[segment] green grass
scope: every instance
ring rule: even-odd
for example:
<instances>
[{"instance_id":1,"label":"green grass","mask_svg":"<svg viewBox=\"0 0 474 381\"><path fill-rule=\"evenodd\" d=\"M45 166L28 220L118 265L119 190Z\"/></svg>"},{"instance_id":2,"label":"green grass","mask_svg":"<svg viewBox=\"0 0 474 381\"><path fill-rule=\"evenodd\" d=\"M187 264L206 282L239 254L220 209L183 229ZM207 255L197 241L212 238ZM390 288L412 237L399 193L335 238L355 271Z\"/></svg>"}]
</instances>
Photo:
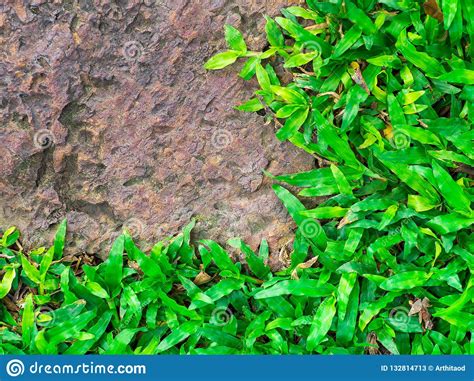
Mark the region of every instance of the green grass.
<instances>
[{"instance_id":1,"label":"green grass","mask_svg":"<svg viewBox=\"0 0 474 381\"><path fill-rule=\"evenodd\" d=\"M443 333L465 337L464 333L473 330L473 279L471 273L474 263L473 202L474 120L474 66L473 62L474 4L469 1L450 0L436 1L373 1L369 0L322 2L307 0L307 8L294 6L281 10L284 17L266 18L267 49L262 52L249 51L241 32L229 25L224 29L229 50L212 57L205 65L208 70L222 69L240 59L245 60L239 75L247 81L255 77L259 87L253 98L236 108L243 111L264 113L267 120L275 122L277 138L291 143L315 157L319 167L309 172L275 176L267 174L278 182L299 188L297 197L282 185L274 185L274 190L297 224L296 241L309 247L331 279L340 274L337 298L337 329L354 306L359 310L358 329L375 331L370 337L394 353L404 351L385 340L398 337L385 323L370 321L388 306L410 307L410 316L417 310L426 330L433 328L428 305L433 304L439 323L450 325ZM414 353L431 353L436 347L425 335L410 337L408 346ZM292 267L305 260L307 252L298 253L298 244L293 254ZM304 204L314 204L319 206L308 210Z\"/></svg>"},{"instance_id":2,"label":"green grass","mask_svg":"<svg viewBox=\"0 0 474 381\"><path fill-rule=\"evenodd\" d=\"M156 244L150 253L140 251L127 233L116 239L106 262L82 264L63 255L66 225L61 223L53 247L24 253L18 240L19 232L11 228L1 238L0 349L4 353L126 353L147 354L168 353L217 354L244 353L279 354L360 354L365 353L422 354L474 354L474 294L473 173L474 71L472 37L474 33L474 5L469 0L446 0L442 2L394 1L319 2L308 0L308 8L290 7L282 10L283 17L267 18L266 30L269 46L264 52L249 51L241 33L229 25L224 32L230 49L211 58L205 67L218 70L245 58L240 77L260 84L253 98L237 108L244 111L265 113L265 117L275 123L277 137L313 155L320 165L310 172L282 175L266 174L275 180L274 190L297 224L289 267L275 274L266 266L269 249L264 241L256 254L238 238L227 243L242 253L247 264L233 263L224 248L212 241L190 242L192 223L178 236ZM318 205L308 210L305 205Z\"/></svg>"},{"instance_id":3,"label":"green grass","mask_svg":"<svg viewBox=\"0 0 474 381\"><path fill-rule=\"evenodd\" d=\"M246 258L247 265L232 262L224 248L209 240L200 241L197 249L191 244L190 235L194 221L177 236L156 244L148 255L142 252L126 232L116 239L106 262L85 264L63 254L66 225L65 220L59 228L53 245L47 251L44 247L24 255L18 242L19 232L10 228L0 239L2 279L0 286L0 353L9 354L243 354L299 354L316 353L333 354L400 353L460 354L473 352L471 334L473 321L471 311L472 285L462 264L454 260L442 270L433 267L429 270L406 268L390 276L384 276L372 266L372 257L343 263L325 256L320 265L314 258L304 263L299 259L308 257L309 245L304 237L296 236L292 267L274 274L265 263L269 253L265 240L260 246L259 252L255 253L239 239L230 240L229 244L240 251ZM394 272L388 266L384 273Z\"/></svg>"}]
</instances>

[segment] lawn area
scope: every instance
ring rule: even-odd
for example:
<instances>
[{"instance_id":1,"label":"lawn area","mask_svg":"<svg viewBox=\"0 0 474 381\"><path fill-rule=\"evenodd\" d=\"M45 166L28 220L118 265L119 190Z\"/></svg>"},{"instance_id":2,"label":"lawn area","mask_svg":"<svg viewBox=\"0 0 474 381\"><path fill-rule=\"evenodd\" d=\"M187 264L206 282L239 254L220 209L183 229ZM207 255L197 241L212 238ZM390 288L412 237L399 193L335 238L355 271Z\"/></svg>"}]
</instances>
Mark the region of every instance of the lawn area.
<instances>
[{"instance_id":1,"label":"lawn area","mask_svg":"<svg viewBox=\"0 0 474 381\"><path fill-rule=\"evenodd\" d=\"M245 112L259 112L263 123L273 123L277 138L314 156L315 168L306 172L286 174L265 173L274 181L273 189L297 225L288 255L288 266L276 272L267 265L271 251L264 239L256 251L237 238L224 242L192 239L193 220L177 236L165 238L145 254L126 231L115 241L106 261L65 256L67 221L61 223L51 247L24 252L19 231L13 227L5 231L0 239L0 352L6 354L474 354L474 236L473 232L474 116L474 4L470 0L418 1L307 1L306 7L292 6L282 9L282 17L266 18L267 47L261 52L249 50L242 32L227 24L224 34L229 49L210 58L204 68L217 71L240 61L240 77L259 86L253 97L235 108ZM246 260L241 263L230 260L230 250Z\"/></svg>"}]
</instances>

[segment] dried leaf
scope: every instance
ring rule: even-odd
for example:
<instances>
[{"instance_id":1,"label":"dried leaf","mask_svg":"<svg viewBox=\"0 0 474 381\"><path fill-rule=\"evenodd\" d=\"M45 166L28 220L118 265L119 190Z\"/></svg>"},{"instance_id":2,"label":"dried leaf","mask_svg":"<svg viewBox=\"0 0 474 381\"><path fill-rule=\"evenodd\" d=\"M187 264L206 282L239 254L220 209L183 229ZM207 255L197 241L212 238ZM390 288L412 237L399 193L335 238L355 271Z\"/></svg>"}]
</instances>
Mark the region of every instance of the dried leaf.
<instances>
[{"instance_id":1,"label":"dried leaf","mask_svg":"<svg viewBox=\"0 0 474 381\"><path fill-rule=\"evenodd\" d=\"M416 298L415 301L410 301L411 308L408 314L409 316L413 316L418 314L420 324L422 324L423 330L429 330L433 329L434 325L432 321L432 317L428 309L431 305L429 299L426 297L422 299Z\"/></svg>"},{"instance_id":2,"label":"dried leaf","mask_svg":"<svg viewBox=\"0 0 474 381\"><path fill-rule=\"evenodd\" d=\"M432 17L436 19L441 23L443 23L444 18L441 10L436 0L427 0L423 5L423 6L425 13Z\"/></svg>"},{"instance_id":3,"label":"dried leaf","mask_svg":"<svg viewBox=\"0 0 474 381\"><path fill-rule=\"evenodd\" d=\"M318 256L316 256L303 263L298 264L294 269L291 274L291 278L294 279L299 279L298 273L298 269L306 269L311 267L317 262L318 258Z\"/></svg>"}]
</instances>

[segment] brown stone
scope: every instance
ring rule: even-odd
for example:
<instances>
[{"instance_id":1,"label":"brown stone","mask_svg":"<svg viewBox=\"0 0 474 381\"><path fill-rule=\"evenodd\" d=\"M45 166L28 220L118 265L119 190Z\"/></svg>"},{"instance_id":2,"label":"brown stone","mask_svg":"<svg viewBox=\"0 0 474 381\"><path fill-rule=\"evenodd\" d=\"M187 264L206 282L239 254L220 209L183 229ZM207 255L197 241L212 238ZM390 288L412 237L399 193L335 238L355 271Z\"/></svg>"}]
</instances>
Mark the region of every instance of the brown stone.
<instances>
[{"instance_id":1,"label":"brown stone","mask_svg":"<svg viewBox=\"0 0 474 381\"><path fill-rule=\"evenodd\" d=\"M223 24L230 23L244 31L251 49L260 49L265 45L263 14L277 15L279 8L293 2L286 0L261 1L253 0L204 0L200 1L172 0L99 0L29 1L7 0L0 7L0 140L0 228L15 225L21 229L25 246L49 244L59 221L67 216L69 223L68 241L72 252L103 253L123 227L128 227L139 240L150 244L168 234L175 233L193 217L198 219L196 236L213 238L222 243L232 236L244 237L255 248L264 236L275 251L287 241L293 227L291 220L269 186L271 182L261 174L264 168L277 174L307 169L312 166L312 158L292 146L275 140L273 125L265 125L263 118L233 110L234 105L249 98L255 85L237 77L236 68L206 73L202 64L215 53L224 48Z\"/></svg>"}]
</instances>

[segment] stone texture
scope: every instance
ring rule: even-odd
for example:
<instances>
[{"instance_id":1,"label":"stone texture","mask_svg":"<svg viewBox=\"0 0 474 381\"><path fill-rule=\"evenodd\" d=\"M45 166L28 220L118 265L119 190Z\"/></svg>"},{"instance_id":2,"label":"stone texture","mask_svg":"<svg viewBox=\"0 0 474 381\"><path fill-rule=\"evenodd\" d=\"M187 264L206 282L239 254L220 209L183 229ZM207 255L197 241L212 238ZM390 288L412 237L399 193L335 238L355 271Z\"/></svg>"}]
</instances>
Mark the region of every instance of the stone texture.
<instances>
[{"instance_id":1,"label":"stone texture","mask_svg":"<svg viewBox=\"0 0 474 381\"><path fill-rule=\"evenodd\" d=\"M141 241L150 243L168 234L175 233L194 216L198 219L196 237L209 237L222 242L233 236L242 236L255 248L262 237L267 238L275 251L286 242L293 226L290 219L269 186L271 182L262 176L263 168L279 174L311 168L312 158L287 143L281 144L274 138L272 125L265 125L262 117L236 112L231 108L239 100L248 99L255 84L245 82L236 76L236 68L208 73L201 67L206 59L224 47L223 24L230 23L244 31L252 49L261 49L265 43L263 36L263 14L276 15L280 7L299 2L284 0L199 0L60 0L6 0L0 8L0 228L17 225L22 230L25 247L49 243L59 221L68 217L70 234L68 239L73 252L102 253L125 225Z\"/></svg>"}]
</instances>

